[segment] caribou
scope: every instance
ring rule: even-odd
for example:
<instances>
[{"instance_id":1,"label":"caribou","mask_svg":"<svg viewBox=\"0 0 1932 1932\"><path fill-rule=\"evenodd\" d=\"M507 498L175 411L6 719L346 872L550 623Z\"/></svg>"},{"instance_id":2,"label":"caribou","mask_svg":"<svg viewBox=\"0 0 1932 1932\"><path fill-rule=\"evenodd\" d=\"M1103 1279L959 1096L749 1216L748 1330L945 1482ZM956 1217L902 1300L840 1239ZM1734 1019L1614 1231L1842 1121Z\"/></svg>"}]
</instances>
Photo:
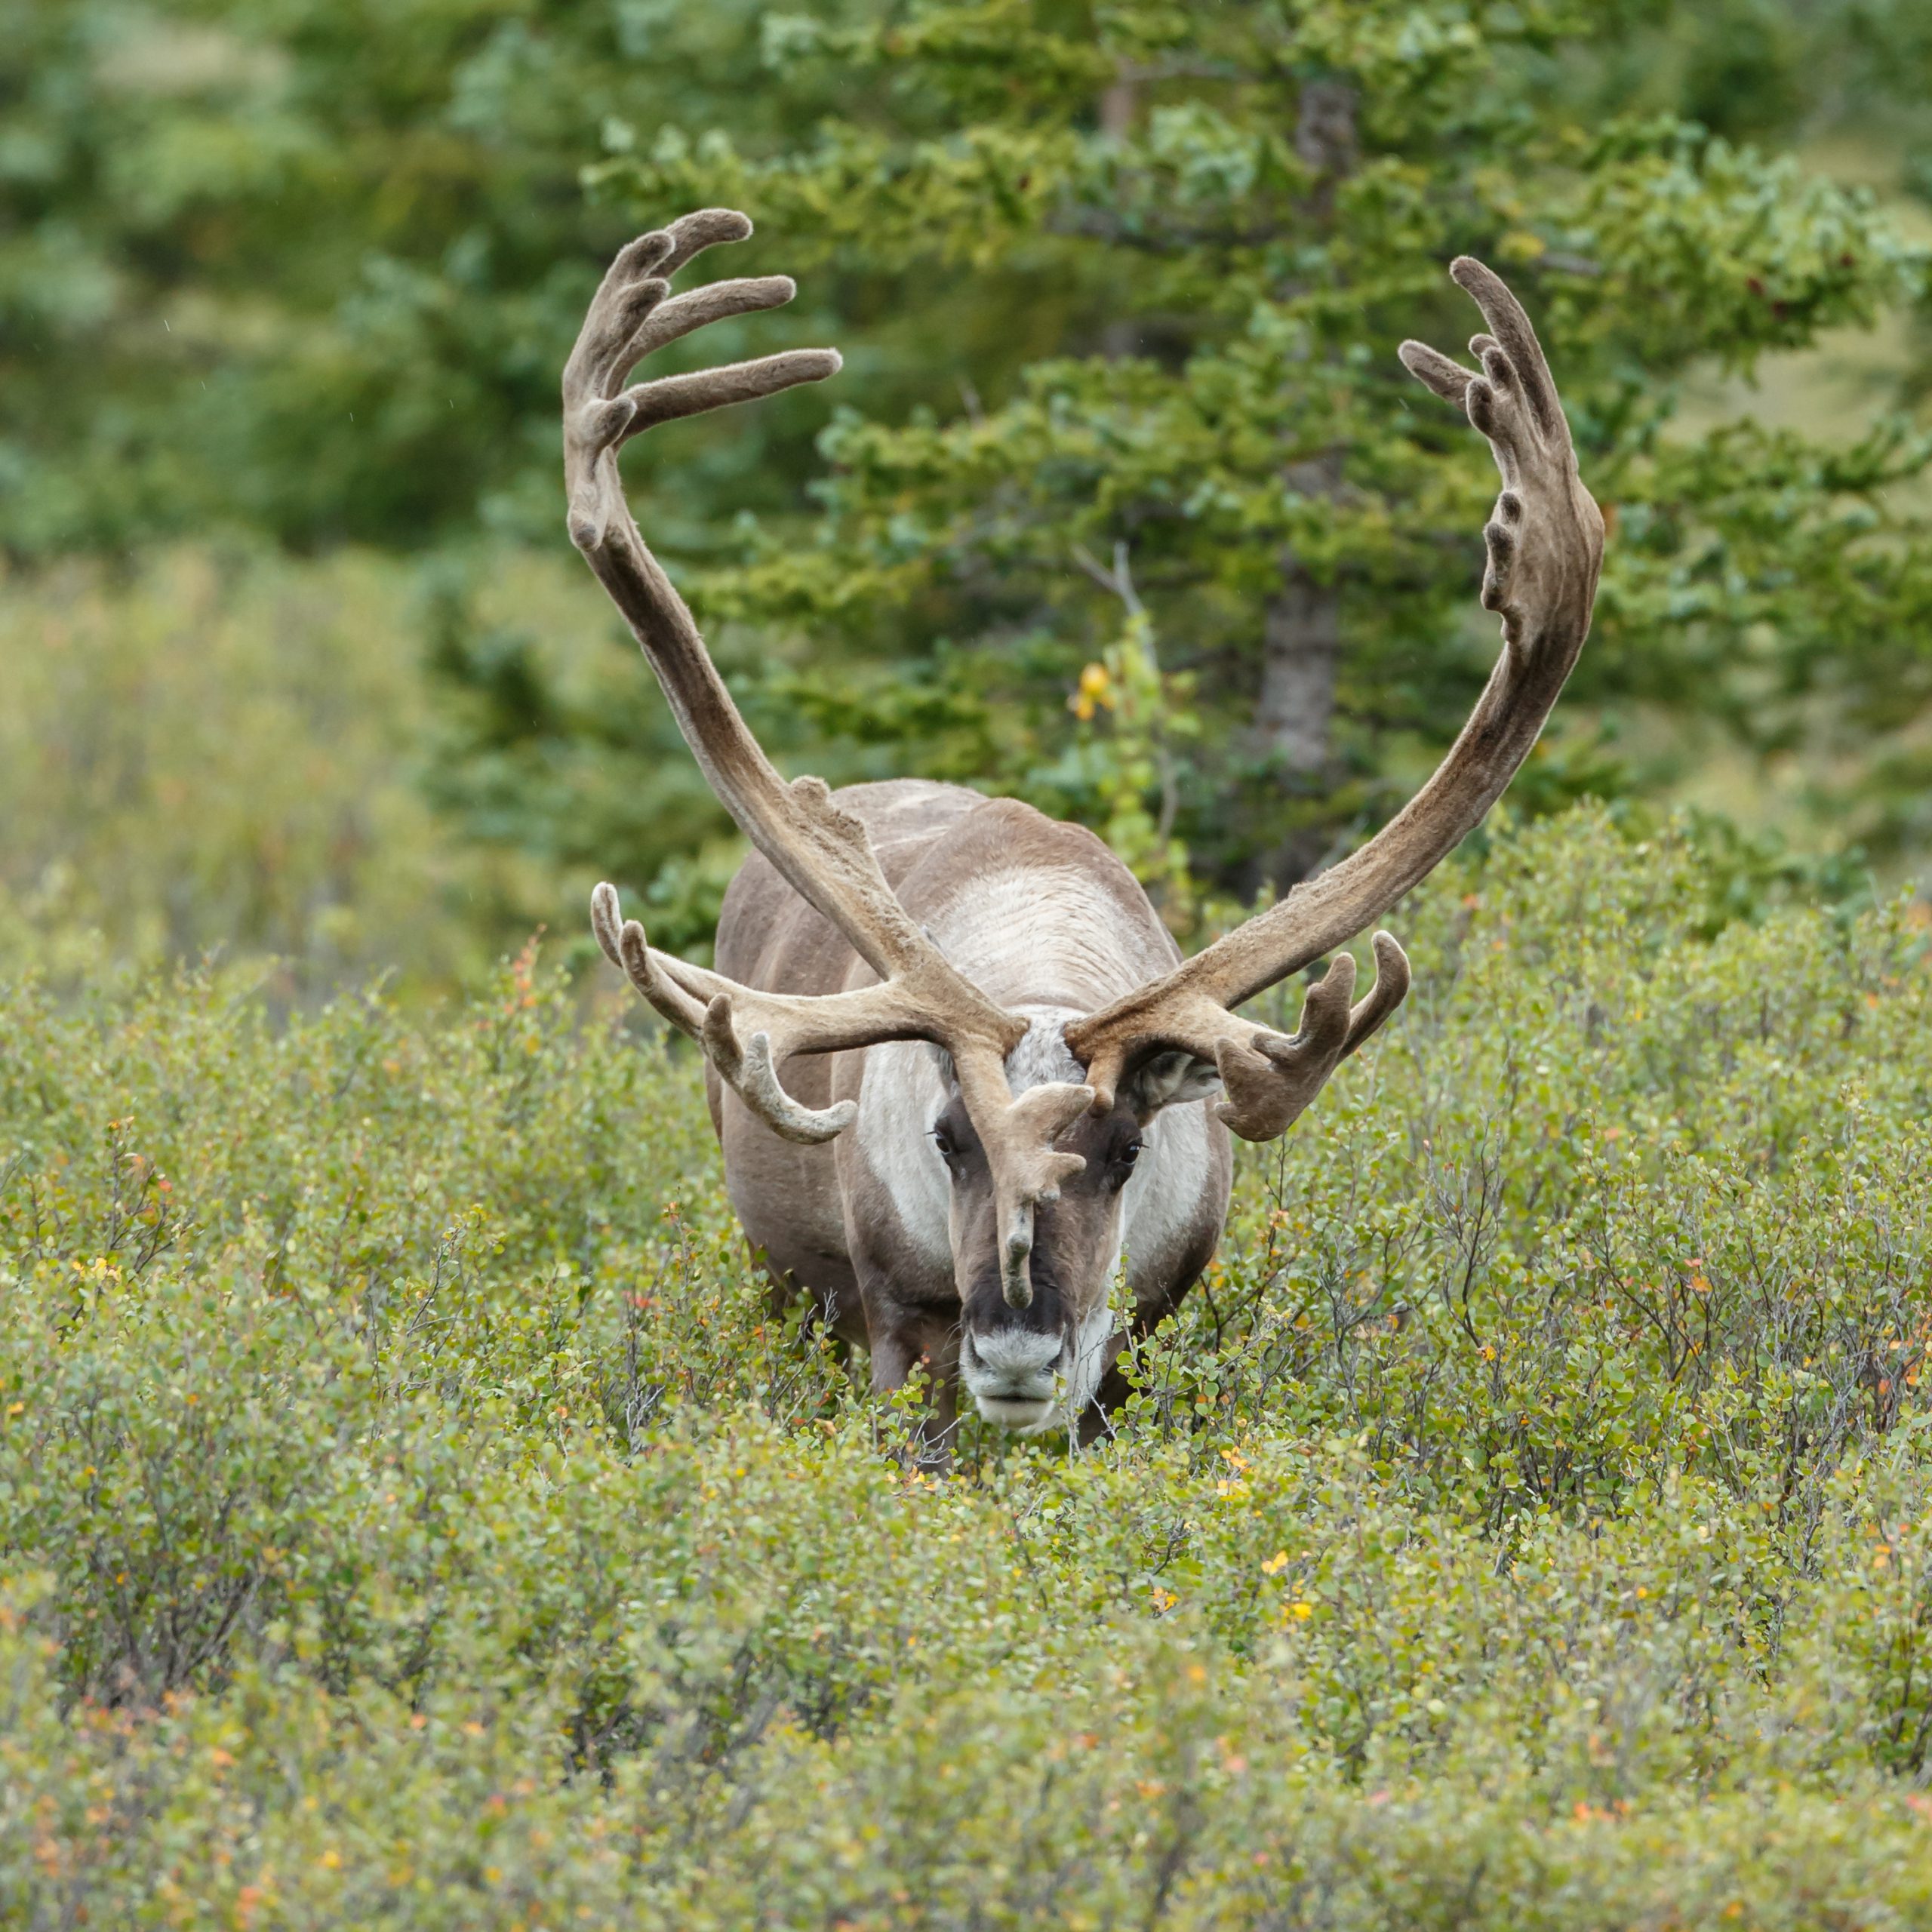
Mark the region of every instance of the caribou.
<instances>
[{"instance_id":1,"label":"caribou","mask_svg":"<svg viewBox=\"0 0 1932 1932\"><path fill-rule=\"evenodd\" d=\"M1486 527L1481 605L1502 620L1500 659L1454 746L1414 798L1369 841L1191 958L1184 958L1134 876L1090 831L958 786L905 779L831 790L817 777L781 778L754 739L713 665L697 626L630 515L617 469L622 445L657 424L829 377L841 366L835 350L799 349L632 385L630 371L650 352L713 320L780 306L795 292L785 276L721 280L672 294L671 278L703 249L751 234L744 215L707 209L635 239L619 252L596 294L562 378L569 534L635 635L708 782L753 848L724 897L711 970L655 949L607 883L593 894L592 928L604 951L660 1016L699 1044L731 1202L781 1294L807 1293L823 1324L869 1353L874 1390L897 1389L922 1364L931 1377L925 1444L943 1461L963 1386L981 1415L1013 1431L1092 1433L1125 1389L1121 1351L1177 1306L1217 1248L1231 1197L1232 1135L1262 1143L1281 1136L1405 997L1409 962L1392 936L1374 933L1375 983L1359 1002L1347 945L1417 884L1486 814L1531 749L1587 637L1601 564L1604 525L1581 478L1558 395L1530 318L1500 276L1469 257L1448 271L1482 312L1472 369L1414 340L1398 352L1405 368L1488 439L1503 485ZM1290 1036L1238 1014L1245 1001L1332 954Z\"/></svg>"}]
</instances>

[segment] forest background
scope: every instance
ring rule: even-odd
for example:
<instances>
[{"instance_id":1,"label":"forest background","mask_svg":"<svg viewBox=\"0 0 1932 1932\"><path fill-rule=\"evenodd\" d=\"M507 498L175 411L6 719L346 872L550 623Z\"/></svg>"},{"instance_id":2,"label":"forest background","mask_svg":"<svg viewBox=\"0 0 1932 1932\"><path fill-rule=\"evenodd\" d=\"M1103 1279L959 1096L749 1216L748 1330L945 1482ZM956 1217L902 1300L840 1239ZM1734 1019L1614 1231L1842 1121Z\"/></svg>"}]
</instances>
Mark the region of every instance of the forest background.
<instances>
[{"instance_id":1,"label":"forest background","mask_svg":"<svg viewBox=\"0 0 1932 1932\"><path fill-rule=\"evenodd\" d=\"M835 383L655 436L629 487L646 529L696 602L742 703L780 763L843 780L912 771L1017 793L1104 831L1186 937L1347 849L1406 796L1463 718L1495 648L1474 598L1487 459L1396 367L1402 335L1455 341L1469 322L1441 266L1466 248L1509 274L1543 326L1614 538L1596 634L1550 737L1512 793L1519 817L1594 794L1629 817L1690 805L1741 906L1789 888L1856 900L1932 864L1932 534L1926 392L1932 377L1932 19L1905 0L1549 0L1421 5L749 4L749 0L11 0L0 9L0 960L72 976L101 959L276 954L291 995L388 969L412 995L457 987L541 927L580 949L587 887L606 875L643 900L660 941L700 953L740 846L681 750L644 667L562 535L555 377L603 261L637 229L708 202L747 208L760 233L712 272L795 272L794 308L706 333L704 358L830 341L848 358Z\"/></svg>"}]
</instances>

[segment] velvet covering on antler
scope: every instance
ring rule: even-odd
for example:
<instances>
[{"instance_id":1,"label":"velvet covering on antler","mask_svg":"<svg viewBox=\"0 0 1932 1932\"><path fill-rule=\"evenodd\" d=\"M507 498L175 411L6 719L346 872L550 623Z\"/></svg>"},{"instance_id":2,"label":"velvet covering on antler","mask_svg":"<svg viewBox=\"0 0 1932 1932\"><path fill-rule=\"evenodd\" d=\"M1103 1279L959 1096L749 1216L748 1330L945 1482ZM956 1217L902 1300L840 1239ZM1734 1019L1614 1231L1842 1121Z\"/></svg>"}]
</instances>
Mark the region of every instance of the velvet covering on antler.
<instances>
[{"instance_id":1,"label":"velvet covering on antler","mask_svg":"<svg viewBox=\"0 0 1932 1932\"><path fill-rule=\"evenodd\" d=\"M786 277L720 281L672 298L668 278L706 247L749 236L750 222L730 211L703 211L627 245L601 285L563 377L565 467L571 535L632 629L711 786L749 839L798 892L833 924L880 978L878 985L822 998L795 998L752 990L655 950L636 921L622 921L614 888L600 885L593 900L593 927L605 950L662 1016L700 1041L723 1081L777 1134L806 1143L831 1138L851 1121L851 1103L814 1111L785 1091L778 1071L786 1057L906 1038L931 1040L947 1051L993 1172L1008 1300L1026 1300L1034 1207L1082 1166L1078 1156L1054 1152L1051 1142L1092 1100L1091 1088L1061 1084L1011 1094L1004 1066L1028 1022L998 1007L955 970L906 915L879 868L866 832L815 777L783 781L755 743L715 669L690 612L645 543L625 502L616 461L621 444L645 427L828 377L841 366L835 351L796 350L725 368L626 386L638 358L710 320L782 304L795 292Z\"/></svg>"},{"instance_id":2,"label":"velvet covering on antler","mask_svg":"<svg viewBox=\"0 0 1932 1932\"><path fill-rule=\"evenodd\" d=\"M786 1091L780 1070L789 1057L921 1038L946 1050L993 1175L1004 1295L1016 1306L1029 1301L1034 1211L1084 1164L1053 1145L1084 1109L1110 1107L1121 1080L1156 1055L1183 1051L1218 1070L1220 1118L1252 1140L1278 1136L1402 1000L1409 983L1407 958L1387 933L1374 935L1378 977L1366 998L1352 1004L1355 965L1345 953L1309 993L1293 1037L1235 1017L1241 1003L1349 941L1422 878L1484 815L1531 747L1586 635L1601 552L1602 521L1581 481L1556 390L1528 318L1499 277L1465 257L1451 272L1481 307L1491 331L1471 342L1480 374L1415 342L1401 350L1411 373L1464 411L1492 445L1505 485L1488 526L1483 603L1502 617L1505 648L1474 713L1441 765L1414 800L1367 845L1183 965L1066 1029L1066 1043L1088 1078L1011 1093L1004 1067L1029 1023L992 1002L952 965L900 906L860 824L815 777L783 781L758 746L717 672L690 612L643 540L626 503L617 462L623 444L654 425L826 378L841 367L835 351L807 349L632 386L629 374L641 358L707 322L789 302L795 285L784 276L721 281L672 296L669 279L703 249L752 232L743 214L709 209L631 242L616 258L596 294L563 377L565 455L571 536L631 626L710 786L752 844L878 974L877 983L815 998L758 991L655 950L607 884L593 895L592 925L603 949L660 1015L699 1041L724 1084L777 1134L801 1143L829 1140L855 1117L851 1101L812 1109Z\"/></svg>"}]
</instances>

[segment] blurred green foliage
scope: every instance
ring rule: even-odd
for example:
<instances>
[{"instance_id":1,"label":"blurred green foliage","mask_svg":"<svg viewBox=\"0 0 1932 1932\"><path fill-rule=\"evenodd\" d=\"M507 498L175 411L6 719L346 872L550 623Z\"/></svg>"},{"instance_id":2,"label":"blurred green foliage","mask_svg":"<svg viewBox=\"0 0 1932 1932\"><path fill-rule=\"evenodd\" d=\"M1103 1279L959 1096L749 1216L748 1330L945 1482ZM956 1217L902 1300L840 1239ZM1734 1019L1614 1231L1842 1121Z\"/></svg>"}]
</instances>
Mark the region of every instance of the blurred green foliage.
<instances>
[{"instance_id":1,"label":"blurred green foliage","mask_svg":"<svg viewBox=\"0 0 1932 1932\"><path fill-rule=\"evenodd\" d=\"M943 1480L894 1460L910 1401L881 1410L766 1291L739 1247L690 1057L637 1042L525 953L464 1007L417 1020L373 990L271 1024L254 980L232 968L107 984L74 1004L16 982L0 1019L0 1908L8 1924L217 1926L1552 1926L1912 1924L1924 1915L1932 1595L1925 1383L1932 1204L1927 928L1904 908L1713 918L1730 886L1681 823L1635 835L1589 810L1511 834L1439 876L1404 921L1419 974L1411 1004L1282 1145L1245 1154L1228 1242L1182 1315L1145 1350L1117 1435L1085 1453L974 1433Z\"/></svg>"},{"instance_id":2,"label":"blurred green foliage","mask_svg":"<svg viewBox=\"0 0 1932 1932\"><path fill-rule=\"evenodd\" d=\"M558 7L475 0L192 0L160 8L121 0L11 0L0 12L0 80L8 106L0 168L0 389L5 392L4 531L8 547L29 555L240 522L303 549L348 540L413 549L477 521L552 533L551 494L532 487L554 459L556 374L605 251L624 238L620 220L587 208L576 178L607 117L625 111L657 118L674 97L700 112L724 112L757 75L756 8L742 0L689 7L657 0ZM804 101L774 126L802 127L814 107Z\"/></svg>"},{"instance_id":3,"label":"blurred green foliage","mask_svg":"<svg viewBox=\"0 0 1932 1932\"><path fill-rule=\"evenodd\" d=\"M563 882L514 853L452 838L423 796L420 777L436 719L407 642L414 593L397 572L350 554L297 565L248 551L171 549L125 576L78 559L0 583L0 633L8 639L7 699L0 710L0 973L38 968L57 986L72 985L116 962L149 968L205 954L276 958L278 997L312 998L380 970L419 996L487 972L502 931L534 924Z\"/></svg>"},{"instance_id":4,"label":"blurred green foliage","mask_svg":"<svg viewBox=\"0 0 1932 1932\"><path fill-rule=\"evenodd\" d=\"M1471 322L1439 269L1458 248L1489 254L1517 280L1551 340L1592 478L1619 518L1597 636L1521 802L1666 791L1718 744L1797 772L1804 816L1896 869L1926 848L1926 444L1908 419L1931 365L1921 355L1861 410L1862 438L1686 425L1678 386L1869 318L1922 312L1924 263L1869 197L1798 167L1793 145L1853 130L1902 193L1932 165L1932 35L1906 0L1537 0L1536 5L1254 0L1201 13L1135 0L817 0L782 14L741 0L4 0L0 34L0 545L25 568L227 532L308 555L366 546L423 563L386 648L429 680L413 767L448 841L557 872L568 891L478 894L488 944L534 918L577 924L579 875L601 870L651 898L666 942L700 945L737 845L721 814L681 777L654 697L608 618L559 598L506 617L500 581L559 554L555 380L595 275L619 240L696 200L743 202L762 234L715 272L798 271L799 304L678 346L666 364L830 339L849 358L838 384L655 435L631 480L643 525L695 595L748 709L783 760L848 779L913 770L1012 791L1131 838L1180 927L1208 896L1281 884L1357 838L1404 795L1462 717L1494 645L1472 599L1486 460L1393 363L1403 333L1455 343ZM1120 642L1115 556L1124 556L1176 723L1165 750L1113 708L1072 718L1081 673Z\"/></svg>"}]
</instances>

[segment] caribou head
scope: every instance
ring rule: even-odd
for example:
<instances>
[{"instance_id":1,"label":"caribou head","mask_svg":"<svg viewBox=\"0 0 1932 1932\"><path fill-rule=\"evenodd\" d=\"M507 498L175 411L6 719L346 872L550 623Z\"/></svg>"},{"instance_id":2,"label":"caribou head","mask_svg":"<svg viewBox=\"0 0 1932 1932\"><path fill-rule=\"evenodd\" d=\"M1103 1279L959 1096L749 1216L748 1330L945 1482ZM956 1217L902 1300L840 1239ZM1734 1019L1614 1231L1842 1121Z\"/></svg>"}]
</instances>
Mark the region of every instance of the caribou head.
<instances>
[{"instance_id":1,"label":"caribou head","mask_svg":"<svg viewBox=\"0 0 1932 1932\"><path fill-rule=\"evenodd\" d=\"M1451 269L1489 325L1471 344L1478 374L1417 343L1402 345L1404 364L1490 440L1504 485L1487 526L1482 602L1502 618L1503 651L1475 709L1441 766L1411 802L1369 843L1192 958L1183 961L1133 880L1089 834L955 787L904 783L831 793L817 778L781 779L749 734L682 602L628 513L617 467L622 445L652 425L832 376L838 354L807 349L631 386L628 373L645 355L707 321L789 300L787 278L721 281L673 296L669 278L702 249L751 232L742 214L706 210L629 244L604 278L563 377L570 534L632 627L709 783L756 850L728 899L715 971L656 950L607 884L592 898L595 935L641 995L706 1055L734 1201L776 1267L872 1352L875 1385L891 1386L922 1356L1009 1426L1036 1428L1084 1407L1112 1361L1108 1294L1124 1246L1143 1261L1129 1326L1173 1306L1211 1255L1227 1204L1226 1132L1260 1141L1279 1137L1405 995L1409 965L1392 937L1375 934L1376 981L1358 1001L1352 958L1338 952L1289 1035L1238 1015L1244 1001L1340 948L1407 893L1481 820L1532 746L1588 633L1604 525L1580 475L1556 390L1528 317L1498 276L1466 257Z\"/></svg>"}]
</instances>

